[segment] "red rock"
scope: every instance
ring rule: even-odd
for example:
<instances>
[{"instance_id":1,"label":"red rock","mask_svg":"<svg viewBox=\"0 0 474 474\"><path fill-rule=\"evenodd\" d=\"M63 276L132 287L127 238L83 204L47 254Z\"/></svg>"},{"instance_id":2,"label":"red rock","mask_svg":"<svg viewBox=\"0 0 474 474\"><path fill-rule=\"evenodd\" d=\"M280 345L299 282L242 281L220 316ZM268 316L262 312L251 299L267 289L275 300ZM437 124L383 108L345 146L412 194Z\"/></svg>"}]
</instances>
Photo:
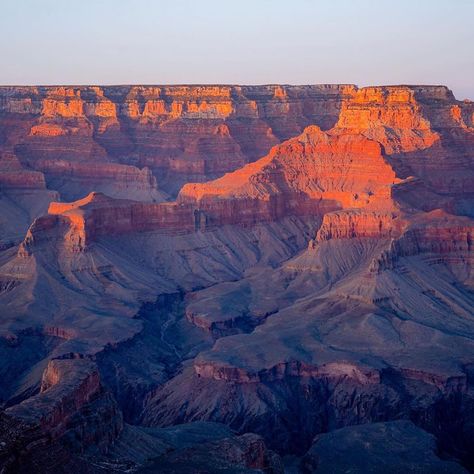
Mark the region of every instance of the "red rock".
<instances>
[{"instance_id":1,"label":"red rock","mask_svg":"<svg viewBox=\"0 0 474 474\"><path fill-rule=\"evenodd\" d=\"M23 256L29 256L33 247L42 242L61 240L70 251L84 251L90 243L100 236L117 235L126 233L150 231L156 230L175 233L184 232L191 232L195 230L195 215L191 206L177 203L167 203L155 204L113 199L100 193L90 193L86 198L70 203L52 202L49 207L48 214L35 220L28 231L27 235L19 250L19 254Z\"/></svg>"},{"instance_id":2,"label":"red rock","mask_svg":"<svg viewBox=\"0 0 474 474\"><path fill-rule=\"evenodd\" d=\"M428 253L435 254L439 260L446 258L451 261L458 258L462 261L467 261L469 267L474 257L472 256L473 250L474 224L473 220L465 217L453 216L438 210L424 215L418 215L410 222L406 224L406 229L396 239L392 241L389 248L379 257L372 262L371 270L378 272L395 267L398 260L403 257Z\"/></svg>"},{"instance_id":3,"label":"red rock","mask_svg":"<svg viewBox=\"0 0 474 474\"><path fill-rule=\"evenodd\" d=\"M215 380L222 380L239 383L272 382L290 377L303 377L327 379L337 379L344 377L352 379L355 383L363 385L380 383L380 374L376 371L369 368L365 368L349 363L336 363L322 364L319 366L297 361L284 362L269 368L260 370L256 372L250 369L249 370L233 367L220 366L219 363L197 360L194 365L194 370L199 377L211 378Z\"/></svg>"},{"instance_id":4,"label":"red rock","mask_svg":"<svg viewBox=\"0 0 474 474\"><path fill-rule=\"evenodd\" d=\"M329 211L346 207L387 206L386 201L390 199L390 187L398 181L394 171L385 161L379 144L360 135L323 132L316 126L308 128L298 137L273 148L269 155L215 181L203 184L188 184L183 187L178 197L179 202L192 203L209 216L209 222L241 223L280 219L286 215L323 214Z\"/></svg>"},{"instance_id":5,"label":"red rock","mask_svg":"<svg viewBox=\"0 0 474 474\"><path fill-rule=\"evenodd\" d=\"M181 183L191 180L204 180L233 170L267 153L271 146L300 132L305 124L318 123L326 129L335 123L342 99L353 90L353 86L164 86L131 86L95 87L1 87L0 92L0 125L10 122L18 125L7 131L10 142L19 149L22 160L34 169L38 159L56 160L60 154L61 158L80 162L85 159L110 161L151 167L174 194ZM18 134L19 124L27 129ZM226 131L221 127L225 123Z\"/></svg>"},{"instance_id":6,"label":"red rock","mask_svg":"<svg viewBox=\"0 0 474 474\"><path fill-rule=\"evenodd\" d=\"M359 210L339 211L325 214L322 225L318 231L316 238L316 243L333 239L364 238L375 238L379 239L390 238L394 238L400 234L403 227L406 223L400 219L398 214L394 212L382 212Z\"/></svg>"}]
</instances>

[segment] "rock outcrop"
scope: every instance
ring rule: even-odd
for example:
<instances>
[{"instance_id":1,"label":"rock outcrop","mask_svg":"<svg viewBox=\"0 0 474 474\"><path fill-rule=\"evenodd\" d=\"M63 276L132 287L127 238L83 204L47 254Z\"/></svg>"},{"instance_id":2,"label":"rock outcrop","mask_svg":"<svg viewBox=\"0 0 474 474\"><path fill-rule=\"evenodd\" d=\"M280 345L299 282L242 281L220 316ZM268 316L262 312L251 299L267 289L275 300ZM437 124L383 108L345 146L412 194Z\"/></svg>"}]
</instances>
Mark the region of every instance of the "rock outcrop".
<instances>
[{"instance_id":1,"label":"rock outcrop","mask_svg":"<svg viewBox=\"0 0 474 474\"><path fill-rule=\"evenodd\" d=\"M349 427L318 436L309 451L304 457L302 463L302 470L305 474L329 472L336 474L351 472L359 474L384 472L388 474L397 474L401 472L426 474L433 473L468 473L459 464L443 460L437 456L437 448L435 438L417 427L409 421L395 421L393 422L372 424Z\"/></svg>"},{"instance_id":2,"label":"rock outcrop","mask_svg":"<svg viewBox=\"0 0 474 474\"><path fill-rule=\"evenodd\" d=\"M365 200L372 196L378 189L394 182L395 174L388 164L383 161L381 146L377 142L356 134L342 134L337 131L324 132L318 126L311 126L306 128L301 135L273 148L267 156L258 161L213 182L195 185L186 185L180 193L180 197L195 196L198 200L207 195L268 198L270 194L289 190L307 194L313 198L319 198L339 192L356 193L361 183L365 186L374 186L371 196L360 196L361 202L367 204ZM356 205L349 197L343 196L344 203ZM359 198L354 197L354 202Z\"/></svg>"},{"instance_id":3,"label":"rock outcrop","mask_svg":"<svg viewBox=\"0 0 474 474\"><path fill-rule=\"evenodd\" d=\"M439 135L433 130L429 119L424 115L420 101L424 99L439 101L455 102L454 96L446 87L424 87L391 86L389 87L369 87L358 90L350 99L343 102L336 128L343 129L355 133L361 133L383 144L386 153L390 154L413 151L430 147L439 139Z\"/></svg>"},{"instance_id":4,"label":"rock outcrop","mask_svg":"<svg viewBox=\"0 0 474 474\"><path fill-rule=\"evenodd\" d=\"M169 473L184 472L190 468L205 472L234 471L245 473L262 472L270 474L284 474L283 461L272 451L267 449L261 436L250 433L239 436L231 436L213 441L202 440L201 443L179 448L159 457L145 465L141 472L148 473L159 472L164 474Z\"/></svg>"},{"instance_id":5,"label":"rock outcrop","mask_svg":"<svg viewBox=\"0 0 474 474\"><path fill-rule=\"evenodd\" d=\"M105 453L120 433L123 427L121 414L114 400L102 387L97 369L92 362L83 359L51 360L44 372L41 386L40 393L6 410L1 415L1 429L0 457L2 472L64 472L73 466L74 456L78 457L92 446L99 452Z\"/></svg>"},{"instance_id":6,"label":"rock outcrop","mask_svg":"<svg viewBox=\"0 0 474 474\"><path fill-rule=\"evenodd\" d=\"M249 474L260 472L271 474L283 474L284 470L281 458L274 452L268 449L260 436L250 433L239 435L224 424L199 422L183 424L167 428L145 428L127 424L107 454L98 454L88 450L80 460L89 468L81 470L79 465L78 472L94 473L121 472L159 473L168 474L186 472L227 472Z\"/></svg>"},{"instance_id":7,"label":"rock outcrop","mask_svg":"<svg viewBox=\"0 0 474 474\"><path fill-rule=\"evenodd\" d=\"M85 250L90 243L100 236L159 230L163 232L178 233L196 231L194 211L191 206L169 203L155 204L113 199L100 193L93 192L83 199L70 203L52 202L49 207L48 214L35 220L28 231L26 236L19 249L19 255L24 256L30 255L32 249L41 242L58 241L73 252L79 252Z\"/></svg>"},{"instance_id":8,"label":"rock outcrop","mask_svg":"<svg viewBox=\"0 0 474 474\"><path fill-rule=\"evenodd\" d=\"M435 254L439 261L465 263L469 279L472 272L474 225L473 219L449 215L439 210L416 217L406 228L397 239L393 239L387 249L383 251L381 255L374 260L372 269L378 271L390 268L394 269L399 258L424 254Z\"/></svg>"}]
</instances>

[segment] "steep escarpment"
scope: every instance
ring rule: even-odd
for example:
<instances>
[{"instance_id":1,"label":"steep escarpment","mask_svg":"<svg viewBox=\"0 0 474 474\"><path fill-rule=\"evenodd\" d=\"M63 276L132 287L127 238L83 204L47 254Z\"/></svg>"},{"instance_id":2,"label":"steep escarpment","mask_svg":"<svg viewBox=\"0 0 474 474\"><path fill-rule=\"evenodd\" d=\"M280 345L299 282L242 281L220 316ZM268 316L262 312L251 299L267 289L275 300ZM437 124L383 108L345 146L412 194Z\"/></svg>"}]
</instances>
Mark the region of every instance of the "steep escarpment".
<instances>
[{"instance_id":1,"label":"steep escarpment","mask_svg":"<svg viewBox=\"0 0 474 474\"><path fill-rule=\"evenodd\" d=\"M21 240L31 222L37 217L46 213L48 206L51 201L59 199L58 191L48 190L44 174L39 171L24 168L14 153L0 151L0 248L4 249L16 244Z\"/></svg>"},{"instance_id":2,"label":"steep escarpment","mask_svg":"<svg viewBox=\"0 0 474 474\"><path fill-rule=\"evenodd\" d=\"M388 212L393 206L390 197L391 186L399 181L392 169L385 161L379 144L360 135L334 134L326 133L314 126L306 129L302 135L274 148L268 156L235 172L209 183L183 186L177 202L157 204L115 200L93 192L88 197L71 204L52 203L49 208L49 215L39 219L30 230L22 248L29 246L41 237L35 237L45 226L49 228L54 223L69 223L70 228L65 237L71 247L79 250L100 235L129 233L155 230L181 232L203 231L225 225L254 225L259 222L277 221L289 216L321 216L329 211L344 208L379 208Z\"/></svg>"},{"instance_id":3,"label":"steep escarpment","mask_svg":"<svg viewBox=\"0 0 474 474\"><path fill-rule=\"evenodd\" d=\"M90 192L102 192L112 197L157 202L167 199L167 193L176 194L181 185L191 181L204 181L234 170L265 155L272 146L301 132L306 126L316 124L326 131L335 126L333 135L361 135L380 143L398 177L417 176L433 195L437 207L449 206L459 213L470 213L472 169L469 150L472 145L471 103L456 101L449 90L440 86L399 86L359 88L348 86L171 86L162 87L115 87L1 87L2 154L6 156L0 177L11 190L40 186L58 191L64 200L80 199ZM263 210L258 209L261 203L247 202L248 214L275 214L288 204L273 196ZM243 202L225 205L239 209L222 209L223 213L238 212L244 216ZM452 193L464 196L453 201ZM17 234L26 231L23 223ZM43 212L53 196L41 208ZM30 211L31 199L25 207Z\"/></svg>"},{"instance_id":4,"label":"steep escarpment","mask_svg":"<svg viewBox=\"0 0 474 474\"><path fill-rule=\"evenodd\" d=\"M90 192L102 192L112 197L159 203L176 195L181 186L189 181L204 181L234 170L266 154L272 146L301 132L305 126L315 123L327 130L336 122L343 99L353 93L355 86L324 85L320 86L162 86L0 87L0 187L6 198L1 200L0 248L17 244L33 219L45 213L50 202L59 198L66 201L81 199Z\"/></svg>"},{"instance_id":5,"label":"steep escarpment","mask_svg":"<svg viewBox=\"0 0 474 474\"><path fill-rule=\"evenodd\" d=\"M291 191L305 194L314 199L335 199L340 197L344 205L358 207L376 199L373 195L383 187L395 183L395 175L388 164L384 162L380 145L376 142L357 134L344 134L322 131L318 126L310 126L301 135L274 148L266 157L235 172L209 183L193 185L188 184L181 190L180 198L184 199L193 197L201 201L204 196L231 197L256 197L267 200L269 195ZM371 193L363 193L363 186Z\"/></svg>"},{"instance_id":6,"label":"steep escarpment","mask_svg":"<svg viewBox=\"0 0 474 474\"><path fill-rule=\"evenodd\" d=\"M159 181L158 186L174 194L185 181L208 179L236 169L266 153L272 145L297 134L307 125L315 123L329 129L337 120L342 99L354 90L354 86L329 86L121 86L99 87L4 87L0 89L0 113L5 145L16 152L25 166L44 170L49 183L56 184L65 164L56 165L58 159L74 162L68 170L72 179L84 185L88 164L113 163L118 166L103 167L104 180L113 180L121 177L120 164L151 169ZM73 199L81 196L73 189L65 189ZM96 191L105 191L96 180Z\"/></svg>"},{"instance_id":7,"label":"steep escarpment","mask_svg":"<svg viewBox=\"0 0 474 474\"><path fill-rule=\"evenodd\" d=\"M469 103L456 101L451 91L444 86L392 86L360 89L355 96L342 104L340 117L335 127L363 134L378 141L383 145L392 165L402 177L415 176L421 179L428 189L443 196L457 195L459 200L471 199L473 184L472 149L474 137L472 125L468 119L472 107ZM463 117L468 117L466 123Z\"/></svg>"},{"instance_id":8,"label":"steep escarpment","mask_svg":"<svg viewBox=\"0 0 474 474\"><path fill-rule=\"evenodd\" d=\"M158 204L112 199L100 193L91 193L83 199L70 203L52 202L49 207L48 214L35 220L28 232L19 250L20 255L28 255L31 249L43 241L58 241L73 252L83 251L93 241L101 236L108 235L118 235L126 233L141 232L153 230L170 231L175 233L184 232L190 232L195 230L195 217L192 207L171 203Z\"/></svg>"},{"instance_id":9,"label":"steep escarpment","mask_svg":"<svg viewBox=\"0 0 474 474\"><path fill-rule=\"evenodd\" d=\"M394 268L398 259L402 257L431 253L435 254L447 262L451 260L453 264L453 272L457 262L459 267L464 267L465 278L469 281L472 276L472 254L473 250L472 243L474 228L474 222L469 218L453 216L439 210L415 217L398 239L393 239L388 247L373 264L373 269Z\"/></svg>"},{"instance_id":10,"label":"steep escarpment","mask_svg":"<svg viewBox=\"0 0 474 474\"><path fill-rule=\"evenodd\" d=\"M425 115L418 97L430 97L448 99L454 102L454 98L448 89L443 87L428 87L416 89L408 86L389 86L387 87L368 87L360 89L350 98L343 102L336 128L366 135L384 145L385 151L389 154L400 152L407 152L432 146L440 138Z\"/></svg>"},{"instance_id":11,"label":"steep escarpment","mask_svg":"<svg viewBox=\"0 0 474 474\"><path fill-rule=\"evenodd\" d=\"M89 446L93 446L100 452L105 452L120 433L123 427L121 415L114 401L101 385L97 369L92 362L79 359L74 360L54 360L50 362L43 375L40 393L6 410L1 415L1 435L2 439L0 455L1 465L4 472L65 472L74 465L74 457L78 458Z\"/></svg>"},{"instance_id":12,"label":"steep escarpment","mask_svg":"<svg viewBox=\"0 0 474 474\"><path fill-rule=\"evenodd\" d=\"M313 126L306 129L300 136L272 149L271 153L260 160L210 183L185 185L178 196L178 201L195 203L209 217L209 221L213 223L215 208L223 210L227 223L266 220L274 220L284 215L293 214L317 214L322 215L327 212L348 207L357 208L368 206L391 206L385 202L390 195L390 188L398 180L393 170L385 161L379 144L360 135L339 134L330 132L324 132Z\"/></svg>"},{"instance_id":13,"label":"steep escarpment","mask_svg":"<svg viewBox=\"0 0 474 474\"><path fill-rule=\"evenodd\" d=\"M381 208L394 211L395 207L411 212L415 209L431 210L439 207L453 213L467 214L473 186L470 182L472 171L472 157L468 152L472 147L473 131L463 122L452 119L452 107L466 107L461 103L457 104L449 90L443 87L429 87L390 86L359 89L343 101L338 121L333 129L324 133L316 127L308 127L303 134L276 147L265 157L217 180L202 184L186 184L177 198L184 202L196 202L205 210L214 206L227 207L227 212L239 214L245 220L247 214L258 215L260 219L267 218L273 213L295 212L291 207L304 206L307 200L320 201L320 214L336 209L371 208L380 214ZM439 120L429 120L440 114L448 115L442 128Z\"/></svg>"},{"instance_id":14,"label":"steep escarpment","mask_svg":"<svg viewBox=\"0 0 474 474\"><path fill-rule=\"evenodd\" d=\"M161 202L166 198L166 194L159 190L156 179L148 167L138 168L134 166L112 163L100 163L78 162L56 159L52 160L38 160L35 167L48 177L47 186L57 190L65 200L100 190L117 198L131 198L142 201Z\"/></svg>"}]
</instances>

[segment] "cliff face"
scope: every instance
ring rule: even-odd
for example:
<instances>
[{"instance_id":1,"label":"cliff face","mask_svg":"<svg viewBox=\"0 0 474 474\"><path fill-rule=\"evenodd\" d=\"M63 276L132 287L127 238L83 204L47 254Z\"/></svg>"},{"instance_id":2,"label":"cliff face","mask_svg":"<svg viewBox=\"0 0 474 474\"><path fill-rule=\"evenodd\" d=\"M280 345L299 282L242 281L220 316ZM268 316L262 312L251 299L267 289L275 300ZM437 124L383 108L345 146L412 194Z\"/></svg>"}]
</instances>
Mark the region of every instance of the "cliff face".
<instances>
[{"instance_id":1,"label":"cliff face","mask_svg":"<svg viewBox=\"0 0 474 474\"><path fill-rule=\"evenodd\" d=\"M91 193L83 199L70 203L51 202L47 214L36 219L30 227L25 238L20 246L19 255L28 256L36 245L42 244L63 245L65 249L74 252L84 251L93 241L102 236L109 236L157 230L162 232L181 233L187 233L196 231L196 220L193 208L188 205L182 205L175 203L165 203L157 204L113 199L100 193Z\"/></svg>"},{"instance_id":2,"label":"cliff face","mask_svg":"<svg viewBox=\"0 0 474 474\"><path fill-rule=\"evenodd\" d=\"M384 161L379 144L360 135L331 135L323 132L317 127L308 127L302 135L274 148L268 156L235 172L208 184L184 185L176 203L154 204L115 200L96 193L71 204L52 203L49 208L49 216L42 217L33 225L23 247L42 237L34 237L52 222L67 222L70 228L65 237L74 248L81 249L100 235L116 235L150 230L167 231L176 233L210 229L225 225L252 225L264 221L277 221L288 216L321 215L329 211L343 208L390 207L390 186L398 181L390 166Z\"/></svg>"},{"instance_id":3,"label":"cliff face","mask_svg":"<svg viewBox=\"0 0 474 474\"><path fill-rule=\"evenodd\" d=\"M92 362L79 359L74 360L51 360L43 374L40 393L6 410L1 415L1 431L2 442L0 450L0 467L7 472L63 472L74 463L74 456L78 457L90 446L94 446L97 450L105 453L123 429L122 417L114 400L102 387L97 369Z\"/></svg>"},{"instance_id":4,"label":"cliff face","mask_svg":"<svg viewBox=\"0 0 474 474\"><path fill-rule=\"evenodd\" d=\"M332 127L337 120L342 101L353 93L355 86L208 86L0 87L0 186L7 198L13 193L14 205L6 200L1 203L6 222L0 227L0 246L5 247L19 242L32 220L46 212L49 202L60 197L43 188L58 191L63 200L70 201L83 198L89 192L102 192L112 197L151 202L160 202L177 193L181 185L189 181L204 181L234 170L266 154L272 146L301 132L306 125L317 124L326 129ZM18 190L25 196L25 189L30 191L18 205Z\"/></svg>"},{"instance_id":5,"label":"cliff face","mask_svg":"<svg viewBox=\"0 0 474 474\"><path fill-rule=\"evenodd\" d=\"M160 183L167 191L176 192L180 184L192 180L205 180L236 169L266 153L272 145L297 134L307 125L315 123L329 129L336 121L343 98L354 90L354 86L152 86L119 86L111 87L0 87L0 121L2 128L4 146L18 155L25 166L44 170L49 181L64 170L64 165L55 166L59 155L62 160L75 162L69 170L71 177L86 172L90 163L110 162L150 168L160 179ZM107 170L109 179L115 179L120 172L112 167Z\"/></svg>"},{"instance_id":6,"label":"cliff face","mask_svg":"<svg viewBox=\"0 0 474 474\"><path fill-rule=\"evenodd\" d=\"M318 125L324 130L336 127L359 132L364 131L383 142L388 153L406 152L429 147L438 141L446 129L458 128L467 131L472 129L472 102L458 102L447 88L440 86L401 86L357 88L353 86L112 86L104 87L0 87L0 116L3 149L16 153L22 162L34 168L42 166L38 161L48 162L48 172L54 172L53 164L61 154L62 160L104 162L133 165L157 171L166 185L177 190L172 180L183 183L197 178L201 181L236 169L266 154L271 146L298 134L308 125Z\"/></svg>"},{"instance_id":7,"label":"cliff face","mask_svg":"<svg viewBox=\"0 0 474 474\"><path fill-rule=\"evenodd\" d=\"M387 153L392 154L396 152L407 152L428 147L434 144L440 137L431 127L430 121L424 115L419 102L416 98L417 94L423 98L427 95L439 100L454 101L452 94L445 88L428 88L420 91L407 87L369 87L358 90L353 97L343 102L340 115L336 127L356 133L364 133L383 144Z\"/></svg>"},{"instance_id":8,"label":"cliff face","mask_svg":"<svg viewBox=\"0 0 474 474\"><path fill-rule=\"evenodd\" d=\"M268 199L272 194L295 193L305 194L312 199L332 199L341 201L341 205L356 207L368 204L371 196L377 192L379 188L392 184L395 180L395 174L388 165L384 162L379 144L366 138L362 135L345 135L321 131L320 127L312 126L305 129L303 134L276 147L265 157L258 161L213 182L196 185L185 185L181 191L179 198L201 200L206 196L222 198L253 198ZM367 187L365 194L360 183ZM369 189L372 184L374 190Z\"/></svg>"},{"instance_id":9,"label":"cliff face","mask_svg":"<svg viewBox=\"0 0 474 474\"><path fill-rule=\"evenodd\" d=\"M455 217L438 210L415 218L400 235L398 239L393 239L387 249L382 252L373 262L372 270L379 271L395 267L398 260L404 257L428 253L437 255L439 259L444 259L456 263L456 259L461 265L465 262L468 279L472 276L474 226L472 219Z\"/></svg>"},{"instance_id":10,"label":"cliff face","mask_svg":"<svg viewBox=\"0 0 474 474\"><path fill-rule=\"evenodd\" d=\"M158 203L167 198L165 190L175 193L181 183L204 180L237 170L207 184L186 184L179 194L178 202L192 205L200 228L237 222L249 224L293 214L321 213L342 208L360 208L385 198L393 184L415 175L421 187L433 196L425 201L461 213L469 212L473 185L472 159L469 151L473 144L472 103L456 101L448 89L441 86L401 86L357 88L353 86L188 86L134 87L78 87L0 88L0 122L3 131L2 158L0 162L0 180L8 193L21 189L56 189L64 200L74 200L92 192L103 192L112 197ZM313 124L300 135L271 150L264 158L254 161L277 143L299 133L307 124ZM401 201L411 193L402 193Z\"/></svg>"},{"instance_id":11,"label":"cliff face","mask_svg":"<svg viewBox=\"0 0 474 474\"><path fill-rule=\"evenodd\" d=\"M350 210L344 211L333 212L325 214L322 224L316 236L316 240L311 242L310 245L313 249L318 243L335 239L366 238L372 238L385 239L399 235L402 227L404 223L397 219L398 215L394 212Z\"/></svg>"},{"instance_id":12,"label":"cliff face","mask_svg":"<svg viewBox=\"0 0 474 474\"><path fill-rule=\"evenodd\" d=\"M392 168L384 161L379 144L360 135L331 135L314 126L306 129L303 134L276 147L264 158L222 178L206 184L184 185L176 203L151 204L116 200L94 193L72 204L52 203L49 208L49 215L42 218L31 228L27 243L32 243L34 233L43 228L40 221L53 222L52 215L56 215L61 222L68 221L71 228L66 237L76 248L85 248L86 243L101 235L140 232L151 230L178 232L191 232L232 224L249 225L264 221L275 221L288 216L321 215L329 211L346 207L388 207L391 185L398 181Z\"/></svg>"}]
</instances>

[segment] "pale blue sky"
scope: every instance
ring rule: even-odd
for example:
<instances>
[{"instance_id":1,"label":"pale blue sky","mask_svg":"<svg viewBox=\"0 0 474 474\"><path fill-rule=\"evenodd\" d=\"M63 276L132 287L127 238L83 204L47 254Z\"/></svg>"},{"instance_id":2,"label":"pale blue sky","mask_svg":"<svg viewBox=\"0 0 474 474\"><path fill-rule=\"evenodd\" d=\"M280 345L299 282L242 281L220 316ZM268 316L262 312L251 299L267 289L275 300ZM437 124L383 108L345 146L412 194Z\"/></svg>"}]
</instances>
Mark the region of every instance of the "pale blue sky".
<instances>
[{"instance_id":1,"label":"pale blue sky","mask_svg":"<svg viewBox=\"0 0 474 474\"><path fill-rule=\"evenodd\" d=\"M355 83L361 85L411 83L445 84L452 88L458 98L474 98L474 0L166 0L0 0L0 84L99 84L232 83L249 84L272 83Z\"/></svg>"}]
</instances>

